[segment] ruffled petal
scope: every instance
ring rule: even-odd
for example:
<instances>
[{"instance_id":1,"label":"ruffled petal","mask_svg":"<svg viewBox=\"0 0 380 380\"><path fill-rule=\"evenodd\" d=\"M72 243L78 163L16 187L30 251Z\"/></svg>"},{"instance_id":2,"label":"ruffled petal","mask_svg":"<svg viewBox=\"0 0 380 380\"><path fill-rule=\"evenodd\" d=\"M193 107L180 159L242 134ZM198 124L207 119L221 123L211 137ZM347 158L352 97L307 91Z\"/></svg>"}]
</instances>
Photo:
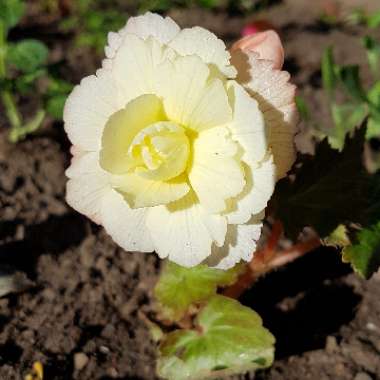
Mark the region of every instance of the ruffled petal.
<instances>
[{"instance_id":1,"label":"ruffled petal","mask_svg":"<svg viewBox=\"0 0 380 380\"><path fill-rule=\"evenodd\" d=\"M137 174L132 173L121 176L114 177L113 181L113 185L126 199L132 208L151 207L159 205L167 204L171 202L176 201L184 196L189 192L190 188L184 175L167 181L150 180L142 177Z\"/></svg>"},{"instance_id":2,"label":"ruffled petal","mask_svg":"<svg viewBox=\"0 0 380 380\"><path fill-rule=\"evenodd\" d=\"M189 180L191 185L198 197L200 202L204 208L214 213L226 210L226 200L239 194L243 189L245 185L244 172L236 156L237 152L237 145L230 137L229 130L225 127L217 127L202 132L195 140L193 146L193 161L189 171Z\"/></svg>"},{"instance_id":3,"label":"ruffled petal","mask_svg":"<svg viewBox=\"0 0 380 380\"><path fill-rule=\"evenodd\" d=\"M160 65L156 83L156 92L163 97L164 107L169 120L176 122L195 131L199 131L225 124L231 121L232 114L228 99L227 93L221 80L214 78L209 80L210 71L207 65L199 58L195 56L189 56L187 57L179 57L173 61L167 61Z\"/></svg>"},{"instance_id":4,"label":"ruffled petal","mask_svg":"<svg viewBox=\"0 0 380 380\"><path fill-rule=\"evenodd\" d=\"M157 14L155 14L148 12L143 15L138 16L129 18L125 28L123 29L123 33L129 33L134 34L140 38L145 39L149 37L153 37L163 44L167 44L172 40L180 33L180 29L178 25L169 17L163 17Z\"/></svg>"},{"instance_id":5,"label":"ruffled petal","mask_svg":"<svg viewBox=\"0 0 380 380\"><path fill-rule=\"evenodd\" d=\"M200 27L195 27L191 28L186 28L182 30L178 34L168 45L183 56L196 55L208 64L213 65L229 78L234 78L236 75L236 70L230 63L230 54L226 49L224 42L216 37L212 32Z\"/></svg>"},{"instance_id":6,"label":"ruffled petal","mask_svg":"<svg viewBox=\"0 0 380 380\"><path fill-rule=\"evenodd\" d=\"M132 34L144 40L150 37L152 37L162 44L168 44L180 31L179 26L169 17L164 18L160 15L147 12L146 14L129 18L126 26L117 32L109 32L107 41L108 43L104 50L107 58L103 60L102 65L104 68L111 69L113 65L112 59L115 57L117 51L120 47L126 34Z\"/></svg>"},{"instance_id":7,"label":"ruffled petal","mask_svg":"<svg viewBox=\"0 0 380 380\"><path fill-rule=\"evenodd\" d=\"M112 65L111 72L120 89L124 101L124 105L130 101L141 95L150 94L154 94L156 80L161 74L157 67L169 57L175 55L173 50L166 48L151 36L145 40L133 34L126 34L115 56L112 61Z\"/></svg>"},{"instance_id":8,"label":"ruffled petal","mask_svg":"<svg viewBox=\"0 0 380 380\"><path fill-rule=\"evenodd\" d=\"M233 139L238 142L243 149L242 160L249 164L254 165L263 159L267 152L268 148L268 138L265 126L263 115L259 109L257 101L248 94L244 88L234 81L230 81L228 84L228 94L231 106L233 110L233 119L229 126Z\"/></svg>"},{"instance_id":9,"label":"ruffled petal","mask_svg":"<svg viewBox=\"0 0 380 380\"><path fill-rule=\"evenodd\" d=\"M80 84L76 86L68 98L65 105L63 118L65 123L65 130L71 142L83 150L88 151L95 151L100 149L102 132L109 117L116 111L122 107L122 102L118 88L114 81L110 72L105 70L99 70L96 75L89 76L83 79Z\"/></svg>"},{"instance_id":10,"label":"ruffled petal","mask_svg":"<svg viewBox=\"0 0 380 380\"><path fill-rule=\"evenodd\" d=\"M232 52L232 60L238 71L237 81L246 88L249 93L257 100L260 109L264 116L267 129L268 127L269 145L273 154L277 172L277 178L283 178L290 169L295 159L295 155L294 136L296 132L296 127L298 119L297 109L295 105L295 86L289 83L290 76L287 72L274 69L273 62L259 59L256 53L243 52L239 50Z\"/></svg>"},{"instance_id":11,"label":"ruffled petal","mask_svg":"<svg viewBox=\"0 0 380 380\"><path fill-rule=\"evenodd\" d=\"M198 264L211 254L211 246L213 242L219 246L223 245L227 227L226 219L218 215L214 215L207 213L199 203L194 193L190 191L187 196L178 201L166 206L160 206L150 209L147 220L147 224L153 240L156 251L161 258L167 257L172 261L180 265L187 267L191 267Z\"/></svg>"},{"instance_id":12,"label":"ruffled petal","mask_svg":"<svg viewBox=\"0 0 380 380\"><path fill-rule=\"evenodd\" d=\"M96 223L101 224L101 209L103 200L106 194L112 190L107 173L102 170L99 165L99 158L98 153L92 152L90 153L85 153L80 156L74 156L72 160L71 166L67 169L66 174L69 179L66 186L66 200L69 205L79 212L87 216Z\"/></svg>"},{"instance_id":13,"label":"ruffled petal","mask_svg":"<svg viewBox=\"0 0 380 380\"><path fill-rule=\"evenodd\" d=\"M154 248L149 231L146 226L146 220L148 212L147 208L131 209L123 197L123 196L114 190L113 190L105 195L102 206L101 215L102 223L108 233L116 243L124 249L128 251L150 252L154 250Z\"/></svg>"},{"instance_id":14,"label":"ruffled petal","mask_svg":"<svg viewBox=\"0 0 380 380\"><path fill-rule=\"evenodd\" d=\"M274 191L276 179L276 167L273 162L273 157L271 154L264 160L255 166L244 165L246 185L241 193L235 198L228 201L228 212L224 214L226 215L229 224L240 224L248 222L251 218L251 216L259 213L265 209Z\"/></svg>"},{"instance_id":15,"label":"ruffled petal","mask_svg":"<svg viewBox=\"0 0 380 380\"><path fill-rule=\"evenodd\" d=\"M228 225L227 232L224 245L221 247L213 247L211 256L206 261L207 264L216 268L226 270L231 268L242 260L248 262L252 260L255 250L256 252L257 242L260 237L262 228L262 219L264 215L260 214L252 218L248 223L241 225Z\"/></svg>"}]
</instances>

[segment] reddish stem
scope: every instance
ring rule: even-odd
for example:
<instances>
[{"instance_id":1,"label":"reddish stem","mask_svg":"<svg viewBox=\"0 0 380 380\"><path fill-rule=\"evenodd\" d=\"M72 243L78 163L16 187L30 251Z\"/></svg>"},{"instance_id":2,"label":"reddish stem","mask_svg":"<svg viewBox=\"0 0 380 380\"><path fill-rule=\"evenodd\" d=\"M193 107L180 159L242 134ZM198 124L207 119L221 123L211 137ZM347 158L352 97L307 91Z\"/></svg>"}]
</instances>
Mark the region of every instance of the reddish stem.
<instances>
[{"instance_id":1,"label":"reddish stem","mask_svg":"<svg viewBox=\"0 0 380 380\"><path fill-rule=\"evenodd\" d=\"M271 233L265 246L263 249L257 251L250 263L248 263L246 271L241 275L236 283L226 289L223 293L224 295L235 299L240 297L246 290L250 288L257 279L262 275L274 269L289 263L320 246L321 242L319 238L313 238L308 241L298 243L285 250L277 250L278 244L283 232L282 222L276 221L273 225Z\"/></svg>"}]
</instances>

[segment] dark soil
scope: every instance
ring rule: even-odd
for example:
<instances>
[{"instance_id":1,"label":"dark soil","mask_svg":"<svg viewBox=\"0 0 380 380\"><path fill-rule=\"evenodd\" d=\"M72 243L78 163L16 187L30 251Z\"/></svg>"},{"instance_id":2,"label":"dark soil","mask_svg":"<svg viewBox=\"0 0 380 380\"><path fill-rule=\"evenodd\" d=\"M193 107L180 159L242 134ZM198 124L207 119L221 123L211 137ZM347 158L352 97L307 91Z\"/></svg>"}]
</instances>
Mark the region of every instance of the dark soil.
<instances>
[{"instance_id":1,"label":"dark soil","mask_svg":"<svg viewBox=\"0 0 380 380\"><path fill-rule=\"evenodd\" d=\"M0 135L0 262L25 272L35 285L25 292L0 299L0 380L21 380L37 359L43 363L47 380L75 379L80 380L137 379L146 380L155 379L154 365L156 348L140 315L152 309L152 291L161 264L154 254L129 254L117 247L103 230L68 207L64 200L66 178L63 173L69 162L68 145L60 124L46 126L36 135L17 145L7 144L4 129ZM325 248L314 252L287 267L260 280L252 290L243 295L242 302L254 308L263 317L265 325L277 336L277 359L270 370L234 378L269 380L380 380L380 274L367 281L361 280L343 263L335 250ZM287 54L286 66L321 122L329 119L323 108L323 99L320 87L319 59L324 46L334 45L340 62L365 62L357 37L364 34L364 29L351 27L323 28L316 20L320 13L319 7L309 0L290 0L266 11L257 17L269 19L278 27L285 42ZM182 26L200 24L209 28L228 41L234 40L247 20L240 16L194 10L170 12ZM76 79L90 72L96 60L87 58L92 63L78 69L73 63L68 76ZM310 150L307 130L298 141L302 149Z\"/></svg>"}]
</instances>

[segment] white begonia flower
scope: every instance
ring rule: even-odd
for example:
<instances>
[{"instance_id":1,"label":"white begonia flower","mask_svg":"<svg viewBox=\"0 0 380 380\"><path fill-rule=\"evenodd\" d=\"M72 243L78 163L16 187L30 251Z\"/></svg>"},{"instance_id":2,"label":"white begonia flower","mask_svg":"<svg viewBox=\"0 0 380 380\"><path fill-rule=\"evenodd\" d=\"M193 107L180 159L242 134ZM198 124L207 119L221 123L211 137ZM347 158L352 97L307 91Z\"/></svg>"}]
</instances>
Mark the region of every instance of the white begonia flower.
<instances>
[{"instance_id":1,"label":"white begonia flower","mask_svg":"<svg viewBox=\"0 0 380 380\"><path fill-rule=\"evenodd\" d=\"M284 176L293 163L295 154L293 142L296 113L294 102L295 87L289 84L289 74L274 68L274 62L264 59L254 52L236 49L230 54L223 42L210 32L200 27L181 30L172 19L148 13L142 16L131 18L121 31L109 34L105 60L96 74L85 78L76 86L66 102L64 113L65 129L72 143L73 160L66 173L69 178L67 185L67 201L72 207L103 226L117 244L129 251L156 251L159 256L188 267L204 262L226 270L242 260L250 261L261 232L264 211L273 192L276 180Z\"/></svg>"}]
</instances>

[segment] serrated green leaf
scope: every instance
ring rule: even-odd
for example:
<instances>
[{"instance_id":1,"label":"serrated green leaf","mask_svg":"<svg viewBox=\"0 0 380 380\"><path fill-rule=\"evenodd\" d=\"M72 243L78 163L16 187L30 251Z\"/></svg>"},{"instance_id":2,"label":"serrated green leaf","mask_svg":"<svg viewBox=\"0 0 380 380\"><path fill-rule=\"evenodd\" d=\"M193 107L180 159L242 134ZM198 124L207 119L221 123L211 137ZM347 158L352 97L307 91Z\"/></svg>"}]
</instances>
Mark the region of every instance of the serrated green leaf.
<instances>
[{"instance_id":1,"label":"serrated green leaf","mask_svg":"<svg viewBox=\"0 0 380 380\"><path fill-rule=\"evenodd\" d=\"M324 239L323 243L328 246L339 247L343 247L347 246L351 244L350 240L348 236L348 231L346 226L344 225L340 225L325 239Z\"/></svg>"},{"instance_id":2,"label":"serrated green leaf","mask_svg":"<svg viewBox=\"0 0 380 380\"><path fill-rule=\"evenodd\" d=\"M2 20L7 30L11 28L18 24L25 12L25 5L23 1L19 0L0 0L0 20Z\"/></svg>"},{"instance_id":3,"label":"serrated green leaf","mask_svg":"<svg viewBox=\"0 0 380 380\"><path fill-rule=\"evenodd\" d=\"M342 252L344 261L351 263L353 269L363 277L368 279L377 271L380 266L380 222L371 227L361 230L357 235L357 243L351 246L345 247Z\"/></svg>"},{"instance_id":4,"label":"serrated green leaf","mask_svg":"<svg viewBox=\"0 0 380 380\"><path fill-rule=\"evenodd\" d=\"M27 39L15 44L10 45L7 57L8 61L12 64L19 70L25 73L31 73L36 70L46 62L48 55L48 49L41 41L31 39Z\"/></svg>"},{"instance_id":5,"label":"serrated green leaf","mask_svg":"<svg viewBox=\"0 0 380 380\"><path fill-rule=\"evenodd\" d=\"M218 286L227 286L235 282L238 276L241 272L241 266L238 265L227 271L211 268L206 265L201 265L191 268L186 268L178 265L172 262L167 262L162 272L154 291L156 299L159 303L159 308L160 312L164 318L174 321L180 320L192 304L206 300L210 297L215 294Z\"/></svg>"},{"instance_id":6,"label":"serrated green leaf","mask_svg":"<svg viewBox=\"0 0 380 380\"><path fill-rule=\"evenodd\" d=\"M336 67L333 56L332 48L328 46L325 50L322 57L321 68L323 86L326 92L331 96L336 87L337 82Z\"/></svg>"},{"instance_id":7,"label":"serrated green leaf","mask_svg":"<svg viewBox=\"0 0 380 380\"><path fill-rule=\"evenodd\" d=\"M283 222L286 234L295 239L305 226L311 226L318 232L321 238L327 237L338 225L350 222L360 222L368 204L369 177L364 168L362 162L366 129L363 125L352 138L347 137L343 151L339 152L331 148L325 138L317 147L315 157L305 157L301 167L295 169L295 181L288 178L281 180L277 185L274 198L278 218Z\"/></svg>"},{"instance_id":8,"label":"serrated green leaf","mask_svg":"<svg viewBox=\"0 0 380 380\"><path fill-rule=\"evenodd\" d=\"M238 301L218 295L213 297L200 312L195 321L195 330L178 330L168 334L159 347L160 354L157 365L158 374L165 379L174 380L199 380L223 375L240 373L270 366L273 361L275 340L271 333L263 327L261 318L251 309L241 305Z\"/></svg>"},{"instance_id":9,"label":"serrated green leaf","mask_svg":"<svg viewBox=\"0 0 380 380\"><path fill-rule=\"evenodd\" d=\"M63 116L63 111L67 96L62 94L58 94L49 98L46 104L46 111L54 118L58 120L61 120Z\"/></svg>"},{"instance_id":10,"label":"serrated green leaf","mask_svg":"<svg viewBox=\"0 0 380 380\"><path fill-rule=\"evenodd\" d=\"M326 133L328 138L329 143L331 147L340 151L343 149L345 141L347 134L351 133L356 127L360 125L368 114L368 106L364 103L360 104L347 103L341 105L333 104L331 106L332 117L334 122L334 128L329 128Z\"/></svg>"}]
</instances>

